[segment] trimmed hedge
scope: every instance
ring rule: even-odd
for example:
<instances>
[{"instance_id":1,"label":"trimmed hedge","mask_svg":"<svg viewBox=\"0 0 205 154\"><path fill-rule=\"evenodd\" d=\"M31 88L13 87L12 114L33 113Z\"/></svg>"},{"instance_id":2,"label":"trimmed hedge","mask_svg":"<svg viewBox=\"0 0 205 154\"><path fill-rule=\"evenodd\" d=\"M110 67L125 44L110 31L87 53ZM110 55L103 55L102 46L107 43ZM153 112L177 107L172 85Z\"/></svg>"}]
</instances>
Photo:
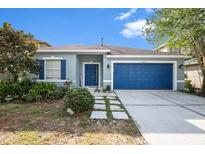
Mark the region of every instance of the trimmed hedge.
<instances>
[{"instance_id":1,"label":"trimmed hedge","mask_svg":"<svg viewBox=\"0 0 205 154\"><path fill-rule=\"evenodd\" d=\"M70 108L75 112L81 112L86 111L90 109L92 109L92 108L94 104L94 98L90 92L89 93L88 89L82 88L72 88L67 90L64 102L64 109L67 110L65 109Z\"/></svg>"}]
</instances>

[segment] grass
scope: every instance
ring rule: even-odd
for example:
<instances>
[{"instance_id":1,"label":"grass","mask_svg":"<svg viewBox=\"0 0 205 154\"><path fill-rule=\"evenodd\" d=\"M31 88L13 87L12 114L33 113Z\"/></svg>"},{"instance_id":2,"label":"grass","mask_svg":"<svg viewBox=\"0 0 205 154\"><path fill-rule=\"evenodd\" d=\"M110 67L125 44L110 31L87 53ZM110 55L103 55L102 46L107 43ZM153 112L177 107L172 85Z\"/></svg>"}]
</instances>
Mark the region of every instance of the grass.
<instances>
[{"instance_id":1,"label":"grass","mask_svg":"<svg viewBox=\"0 0 205 154\"><path fill-rule=\"evenodd\" d=\"M15 104L0 104L0 144L142 144L146 143L138 130L132 120L90 120L90 111L83 113L79 116L76 115L72 116L66 115L63 111L63 100L58 100L56 101L48 102L44 102L40 103L38 102L27 104L13 103ZM109 100L105 99L107 105ZM111 115L107 115L112 119ZM106 109L110 110L109 108Z\"/></svg>"},{"instance_id":2,"label":"grass","mask_svg":"<svg viewBox=\"0 0 205 154\"><path fill-rule=\"evenodd\" d=\"M112 120L113 119L112 112L110 108L110 103L109 99L106 98L108 97L104 97L104 98L106 109L107 116L108 120Z\"/></svg>"}]
</instances>

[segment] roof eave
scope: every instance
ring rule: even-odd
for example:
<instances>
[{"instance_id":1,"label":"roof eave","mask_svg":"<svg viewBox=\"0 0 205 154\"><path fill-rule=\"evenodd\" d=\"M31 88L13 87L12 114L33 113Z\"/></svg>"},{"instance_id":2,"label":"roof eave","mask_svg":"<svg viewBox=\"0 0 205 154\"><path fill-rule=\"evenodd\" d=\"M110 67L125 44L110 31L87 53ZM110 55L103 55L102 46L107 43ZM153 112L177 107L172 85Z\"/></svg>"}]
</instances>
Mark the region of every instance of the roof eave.
<instances>
[{"instance_id":1,"label":"roof eave","mask_svg":"<svg viewBox=\"0 0 205 154\"><path fill-rule=\"evenodd\" d=\"M105 57L110 58L179 58L183 59L188 58L188 56L182 55L108 55Z\"/></svg>"},{"instance_id":2,"label":"roof eave","mask_svg":"<svg viewBox=\"0 0 205 154\"><path fill-rule=\"evenodd\" d=\"M156 51L162 48L163 47L164 47L168 44L166 43L163 44L153 49L153 51Z\"/></svg>"},{"instance_id":3,"label":"roof eave","mask_svg":"<svg viewBox=\"0 0 205 154\"><path fill-rule=\"evenodd\" d=\"M72 50L68 50L64 49L66 50L62 49L64 50L60 49L62 50L54 49L56 50L52 49L38 49L37 52L65 52L80 53L87 53L85 52L92 53L108 53L111 51L109 50L102 50L104 49L100 50L74 50L76 49Z\"/></svg>"}]
</instances>

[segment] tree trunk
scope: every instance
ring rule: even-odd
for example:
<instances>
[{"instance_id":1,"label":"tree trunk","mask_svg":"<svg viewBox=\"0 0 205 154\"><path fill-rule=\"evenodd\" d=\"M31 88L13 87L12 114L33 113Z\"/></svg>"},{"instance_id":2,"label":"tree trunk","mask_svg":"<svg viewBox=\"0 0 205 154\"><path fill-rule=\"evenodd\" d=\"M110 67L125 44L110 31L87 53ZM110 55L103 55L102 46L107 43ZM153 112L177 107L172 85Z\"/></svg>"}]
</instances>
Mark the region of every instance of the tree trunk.
<instances>
[{"instance_id":1,"label":"tree trunk","mask_svg":"<svg viewBox=\"0 0 205 154\"><path fill-rule=\"evenodd\" d=\"M200 37L197 43L197 47L196 45L198 52L199 57L198 55L198 61L201 68L203 80L202 78L202 84L201 91L204 96L205 94L205 57L204 44L204 40L203 36L201 37Z\"/></svg>"},{"instance_id":2,"label":"tree trunk","mask_svg":"<svg viewBox=\"0 0 205 154\"><path fill-rule=\"evenodd\" d=\"M202 81L202 85L201 90L203 95L205 95L205 57L203 57L202 60L203 62L201 64L202 78L203 77Z\"/></svg>"}]
</instances>

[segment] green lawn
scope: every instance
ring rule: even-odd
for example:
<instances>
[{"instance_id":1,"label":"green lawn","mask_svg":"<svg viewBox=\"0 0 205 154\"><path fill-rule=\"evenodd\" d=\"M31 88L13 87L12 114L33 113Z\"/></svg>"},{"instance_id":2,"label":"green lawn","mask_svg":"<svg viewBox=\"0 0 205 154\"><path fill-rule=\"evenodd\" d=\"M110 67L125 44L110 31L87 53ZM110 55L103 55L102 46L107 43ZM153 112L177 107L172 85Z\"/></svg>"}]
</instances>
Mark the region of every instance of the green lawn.
<instances>
[{"instance_id":1,"label":"green lawn","mask_svg":"<svg viewBox=\"0 0 205 154\"><path fill-rule=\"evenodd\" d=\"M37 103L25 104L21 103L21 104L16 103L12 104L0 104L0 144L144 144L145 142L138 130L135 126L132 120L89 120L90 112L87 112L80 115L70 116L66 115L62 110L63 106L63 100L58 101L52 102Z\"/></svg>"}]
</instances>

